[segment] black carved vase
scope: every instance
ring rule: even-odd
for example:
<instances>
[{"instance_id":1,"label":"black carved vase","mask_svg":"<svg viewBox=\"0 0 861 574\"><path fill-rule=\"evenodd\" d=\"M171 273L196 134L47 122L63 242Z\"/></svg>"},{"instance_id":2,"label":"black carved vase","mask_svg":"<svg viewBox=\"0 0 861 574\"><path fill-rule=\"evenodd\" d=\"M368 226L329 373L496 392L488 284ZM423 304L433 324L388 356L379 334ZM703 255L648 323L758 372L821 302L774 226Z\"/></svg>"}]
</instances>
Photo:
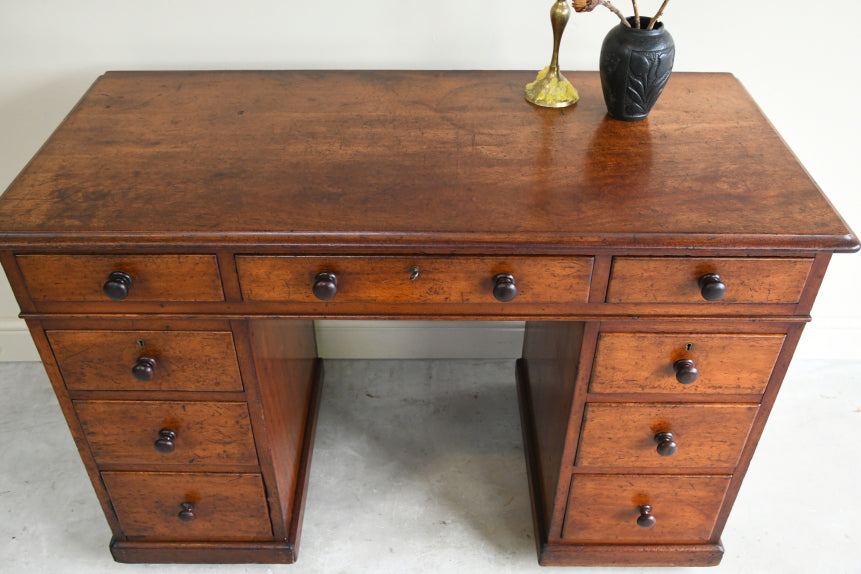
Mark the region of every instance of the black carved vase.
<instances>
[{"instance_id":1,"label":"black carved vase","mask_svg":"<svg viewBox=\"0 0 861 574\"><path fill-rule=\"evenodd\" d=\"M646 118L662 92L671 74L675 53L674 41L661 22L657 22L652 30L646 30L651 19L642 16L640 29L634 28L634 18L628 18L631 28L621 24L611 29L604 40L601 51L599 68L605 102L610 116L616 119L627 121L636 121Z\"/></svg>"}]
</instances>

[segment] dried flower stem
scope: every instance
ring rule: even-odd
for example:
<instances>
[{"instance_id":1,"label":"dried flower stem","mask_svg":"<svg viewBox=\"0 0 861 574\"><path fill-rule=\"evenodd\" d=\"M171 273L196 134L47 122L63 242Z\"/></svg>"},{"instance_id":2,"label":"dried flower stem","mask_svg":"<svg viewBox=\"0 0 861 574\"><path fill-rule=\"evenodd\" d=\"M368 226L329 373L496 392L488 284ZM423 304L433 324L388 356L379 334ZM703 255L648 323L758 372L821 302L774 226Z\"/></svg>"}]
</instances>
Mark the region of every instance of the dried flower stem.
<instances>
[{"instance_id":1,"label":"dried flower stem","mask_svg":"<svg viewBox=\"0 0 861 574\"><path fill-rule=\"evenodd\" d=\"M636 0L632 0L633 7L635 18L635 27L638 29L642 28L641 27L641 23L638 4Z\"/></svg>"},{"instance_id":2,"label":"dried flower stem","mask_svg":"<svg viewBox=\"0 0 861 574\"><path fill-rule=\"evenodd\" d=\"M649 26L648 24L647 30L652 30L654 26L662 14L665 8L669 1L670 0L664 0L658 11L650 21Z\"/></svg>"},{"instance_id":3,"label":"dried flower stem","mask_svg":"<svg viewBox=\"0 0 861 574\"><path fill-rule=\"evenodd\" d=\"M608 0L599 0L600 4L606 7L614 13L619 17L623 25L630 27L630 25L624 15Z\"/></svg>"}]
</instances>

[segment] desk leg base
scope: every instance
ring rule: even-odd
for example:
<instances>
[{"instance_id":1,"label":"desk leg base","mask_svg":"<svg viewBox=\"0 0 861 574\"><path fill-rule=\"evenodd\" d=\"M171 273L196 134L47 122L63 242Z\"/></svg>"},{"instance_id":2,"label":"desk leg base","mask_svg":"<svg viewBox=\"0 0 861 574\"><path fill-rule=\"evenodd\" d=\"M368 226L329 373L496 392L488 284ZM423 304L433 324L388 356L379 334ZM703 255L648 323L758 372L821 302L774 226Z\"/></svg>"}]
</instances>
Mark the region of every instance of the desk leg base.
<instances>
[{"instance_id":1,"label":"desk leg base","mask_svg":"<svg viewBox=\"0 0 861 574\"><path fill-rule=\"evenodd\" d=\"M296 561L296 549L292 543L286 542L207 542L131 541L114 539L111 543L110 550L115 561L123 563L275 563L291 564Z\"/></svg>"},{"instance_id":2,"label":"desk leg base","mask_svg":"<svg viewBox=\"0 0 861 574\"><path fill-rule=\"evenodd\" d=\"M678 544L654 545L581 544L549 544L544 542L539 545L538 559L540 566L663 566L667 567L694 566L718 566L723 555L723 548L721 544Z\"/></svg>"},{"instance_id":3,"label":"desk leg base","mask_svg":"<svg viewBox=\"0 0 861 574\"><path fill-rule=\"evenodd\" d=\"M522 359L517 361L516 374L519 403L535 536L539 565L544 566L715 566L720 563L724 550L721 544L658 544L654 545L630 544L599 544L549 543L547 523L541 500L533 411L529 394L527 374Z\"/></svg>"}]
</instances>

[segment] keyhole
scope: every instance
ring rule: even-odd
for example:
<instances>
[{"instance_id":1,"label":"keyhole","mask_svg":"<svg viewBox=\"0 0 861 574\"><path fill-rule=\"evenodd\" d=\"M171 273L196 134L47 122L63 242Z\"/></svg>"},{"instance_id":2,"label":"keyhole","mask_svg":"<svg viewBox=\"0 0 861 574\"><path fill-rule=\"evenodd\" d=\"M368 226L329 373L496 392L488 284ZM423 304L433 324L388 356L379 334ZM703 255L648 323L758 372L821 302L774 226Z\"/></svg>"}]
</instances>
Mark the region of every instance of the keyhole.
<instances>
[{"instance_id":1,"label":"keyhole","mask_svg":"<svg viewBox=\"0 0 861 574\"><path fill-rule=\"evenodd\" d=\"M137 339L137 344L141 349L145 348L145 341L142 339Z\"/></svg>"},{"instance_id":2,"label":"keyhole","mask_svg":"<svg viewBox=\"0 0 861 574\"><path fill-rule=\"evenodd\" d=\"M685 346L685 350L686 352L690 352L692 350L693 344L694 343L687 343Z\"/></svg>"}]
</instances>

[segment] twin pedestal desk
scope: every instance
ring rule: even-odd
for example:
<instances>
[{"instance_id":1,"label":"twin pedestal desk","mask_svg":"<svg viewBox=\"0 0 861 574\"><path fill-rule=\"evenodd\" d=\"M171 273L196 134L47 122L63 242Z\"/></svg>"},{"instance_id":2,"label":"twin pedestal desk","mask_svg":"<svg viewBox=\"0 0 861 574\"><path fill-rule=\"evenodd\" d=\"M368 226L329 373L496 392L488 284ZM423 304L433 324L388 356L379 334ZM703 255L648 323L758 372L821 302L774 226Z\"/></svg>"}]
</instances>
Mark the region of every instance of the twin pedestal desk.
<instances>
[{"instance_id":1,"label":"twin pedestal desk","mask_svg":"<svg viewBox=\"0 0 861 574\"><path fill-rule=\"evenodd\" d=\"M628 124L606 118L597 73L569 74L583 100L565 111L530 107L521 94L530 73L500 72L186 72L110 73L100 77L0 200L0 256L114 536L110 550L119 562L293 562L296 558L323 372L315 351L314 318L429 318L526 321L525 339L517 377L539 561L548 565L715 565L723 556L720 536L833 252L855 251L859 243L732 75L675 73L650 119Z\"/></svg>"}]
</instances>

